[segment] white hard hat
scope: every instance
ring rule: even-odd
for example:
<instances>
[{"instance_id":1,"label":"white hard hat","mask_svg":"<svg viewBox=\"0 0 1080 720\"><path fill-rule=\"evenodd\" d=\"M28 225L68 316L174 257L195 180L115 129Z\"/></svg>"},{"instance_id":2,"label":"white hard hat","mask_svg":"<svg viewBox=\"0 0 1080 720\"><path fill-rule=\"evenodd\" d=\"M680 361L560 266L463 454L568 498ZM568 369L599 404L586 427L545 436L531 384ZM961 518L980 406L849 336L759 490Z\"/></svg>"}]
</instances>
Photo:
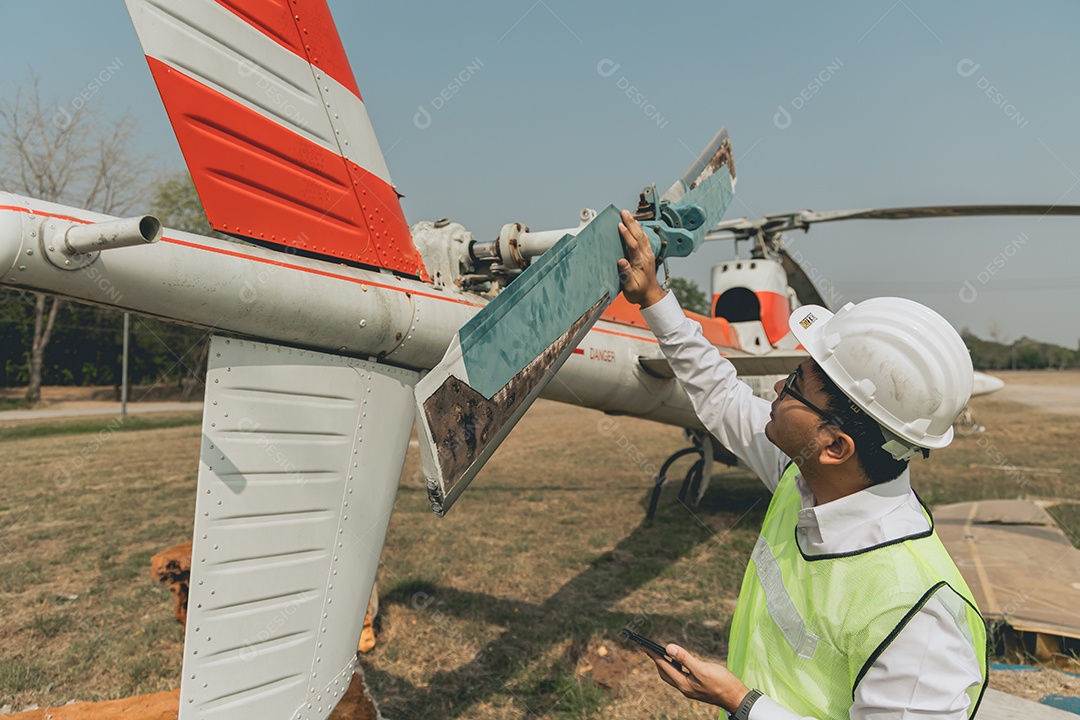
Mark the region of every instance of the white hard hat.
<instances>
[{"instance_id":1,"label":"white hard hat","mask_svg":"<svg viewBox=\"0 0 1080 720\"><path fill-rule=\"evenodd\" d=\"M883 448L899 460L911 458L920 448L935 449L947 446L953 438L952 423L968 403L973 385L973 367L966 345L949 322L928 307L904 298L882 297L846 305L835 314L820 306L809 305L798 308L789 318L790 328L803 347L844 394L881 425L886 441Z\"/></svg>"}]
</instances>

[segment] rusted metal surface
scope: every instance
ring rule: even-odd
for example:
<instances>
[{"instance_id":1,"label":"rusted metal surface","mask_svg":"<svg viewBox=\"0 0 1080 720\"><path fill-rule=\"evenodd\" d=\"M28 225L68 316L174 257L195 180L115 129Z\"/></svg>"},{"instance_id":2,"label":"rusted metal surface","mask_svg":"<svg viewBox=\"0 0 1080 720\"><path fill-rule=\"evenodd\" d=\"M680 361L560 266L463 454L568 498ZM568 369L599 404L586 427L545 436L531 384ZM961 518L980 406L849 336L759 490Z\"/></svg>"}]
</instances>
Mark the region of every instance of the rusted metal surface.
<instances>
[{"instance_id":1,"label":"rusted metal surface","mask_svg":"<svg viewBox=\"0 0 1080 720\"><path fill-rule=\"evenodd\" d=\"M736 174L731 143L730 138L725 136L720 146L702 171L689 185L689 189L695 188L703 181L712 175L722 167L727 166L732 180L736 180Z\"/></svg>"},{"instance_id":2,"label":"rusted metal surface","mask_svg":"<svg viewBox=\"0 0 1080 720\"><path fill-rule=\"evenodd\" d=\"M447 506L447 499L459 484L468 482L472 466L485 458L485 450L498 444L514 425L524 400L537 394L558 369L585 332L610 302L610 297L606 295L585 313L554 343L529 364L489 400L468 385L452 375L426 400L423 406L438 453L437 459L445 484L429 483L429 497L436 512L442 514Z\"/></svg>"}]
</instances>

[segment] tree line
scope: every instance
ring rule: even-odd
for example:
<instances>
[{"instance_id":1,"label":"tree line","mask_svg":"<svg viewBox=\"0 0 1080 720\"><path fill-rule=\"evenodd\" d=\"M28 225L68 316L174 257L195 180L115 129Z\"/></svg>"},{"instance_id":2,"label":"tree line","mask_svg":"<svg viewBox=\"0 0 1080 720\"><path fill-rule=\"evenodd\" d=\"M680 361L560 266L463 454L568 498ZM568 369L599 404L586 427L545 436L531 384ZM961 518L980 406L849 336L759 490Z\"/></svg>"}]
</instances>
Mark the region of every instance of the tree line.
<instances>
[{"instance_id":1,"label":"tree line","mask_svg":"<svg viewBox=\"0 0 1080 720\"><path fill-rule=\"evenodd\" d=\"M1025 337L1009 343L993 340L984 340L965 330L961 334L971 354L974 367L980 370L1004 370L1055 369L1060 370L1080 368L1080 349L1073 350L1054 344L1041 342Z\"/></svg>"},{"instance_id":2,"label":"tree line","mask_svg":"<svg viewBox=\"0 0 1080 720\"><path fill-rule=\"evenodd\" d=\"M0 293L0 387L27 387L26 401L32 403L40 399L41 385L102 386L120 386L122 365L123 313L112 309L46 297L47 311L41 294L4 288ZM128 382L134 386L152 386L182 399L197 397L202 391L209 340L206 331L157 319L132 315L130 324ZM158 179L150 189L149 209L168 227L206 234L212 234L189 176L184 172ZM41 347L40 359L35 363L34 347Z\"/></svg>"},{"instance_id":3,"label":"tree line","mask_svg":"<svg viewBox=\"0 0 1080 720\"><path fill-rule=\"evenodd\" d=\"M85 105L74 112L56 113L63 104L42 96L36 76L16 85L13 92L0 101L0 190L119 216L149 208L166 226L208 235L211 229L187 172L166 174L153 170L152 159L134 149L135 122L127 115L106 121L94 108ZM36 293L5 289L0 292L0 387L26 386L25 401L39 401L41 385L119 385L121 381L122 314L114 310L80 304ZM186 396L201 386L208 343L202 331L152 319L133 318L128 380L137 384L177 383Z\"/></svg>"}]
</instances>

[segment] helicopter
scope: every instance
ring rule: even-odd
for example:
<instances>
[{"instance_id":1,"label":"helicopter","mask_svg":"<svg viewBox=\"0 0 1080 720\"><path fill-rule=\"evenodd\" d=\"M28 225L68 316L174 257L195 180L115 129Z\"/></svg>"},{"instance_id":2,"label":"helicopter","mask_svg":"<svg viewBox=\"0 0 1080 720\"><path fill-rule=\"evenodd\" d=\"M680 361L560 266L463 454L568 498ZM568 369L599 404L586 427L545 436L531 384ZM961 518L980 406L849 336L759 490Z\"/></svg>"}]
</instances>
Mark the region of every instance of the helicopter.
<instances>
[{"instance_id":1,"label":"helicopter","mask_svg":"<svg viewBox=\"0 0 1080 720\"><path fill-rule=\"evenodd\" d=\"M0 283L200 327L213 332L201 441L190 599L181 688L181 717L327 717L349 683L361 621L354 609L370 594L411 431L417 424L433 510L447 512L533 400L542 397L697 431L702 465L728 453L707 437L639 315L619 297L615 260L621 253L613 207L582 211L576 227L534 232L521 222L505 223L497 238L477 238L461 224L442 219L410 225L327 5L320 0L283 3L127 0L128 9L211 225L241 243L166 229L152 216L119 218L9 194L0 194ZM797 346L778 333L777 314L754 318L738 295L773 292L800 303L798 274L784 268L783 253L763 241L748 270L785 269L784 288L747 276L715 293L712 316L693 316L762 394L802 358ZM736 178L730 140L722 129L666 192L647 184L637 199L635 215L650 228L661 258L684 256L705 241L732 200ZM458 411L463 397L487 414L488 425ZM539 323L553 315L544 298L567 300L557 321ZM452 388L448 404L429 403L444 386ZM461 442L439 439L443 429Z\"/></svg>"}]
</instances>

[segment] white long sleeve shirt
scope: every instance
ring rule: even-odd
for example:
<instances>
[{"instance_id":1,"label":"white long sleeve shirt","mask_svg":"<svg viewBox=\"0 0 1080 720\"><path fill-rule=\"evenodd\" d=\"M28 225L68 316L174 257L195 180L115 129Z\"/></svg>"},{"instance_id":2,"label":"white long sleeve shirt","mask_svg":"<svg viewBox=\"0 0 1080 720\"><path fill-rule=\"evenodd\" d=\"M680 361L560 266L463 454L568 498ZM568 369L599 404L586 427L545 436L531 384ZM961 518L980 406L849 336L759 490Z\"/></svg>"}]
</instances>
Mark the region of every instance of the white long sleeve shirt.
<instances>
[{"instance_id":1,"label":"white long sleeve shirt","mask_svg":"<svg viewBox=\"0 0 1080 720\"><path fill-rule=\"evenodd\" d=\"M972 643L943 602L935 594L879 656L858 685L850 712L851 720L887 720L931 717L964 720L971 702L966 688L981 685L983 677ZM734 368L702 334L700 325L686 317L670 291L661 301L641 311L704 426L756 474L772 493L790 459L766 438L764 432L772 404L755 396L749 386L737 379ZM905 472L897 478L820 506L800 474L795 480L803 503L797 523L797 541L806 555L848 553L925 531L930 527ZM800 716L765 695L754 704L749 720L794 720Z\"/></svg>"}]
</instances>

